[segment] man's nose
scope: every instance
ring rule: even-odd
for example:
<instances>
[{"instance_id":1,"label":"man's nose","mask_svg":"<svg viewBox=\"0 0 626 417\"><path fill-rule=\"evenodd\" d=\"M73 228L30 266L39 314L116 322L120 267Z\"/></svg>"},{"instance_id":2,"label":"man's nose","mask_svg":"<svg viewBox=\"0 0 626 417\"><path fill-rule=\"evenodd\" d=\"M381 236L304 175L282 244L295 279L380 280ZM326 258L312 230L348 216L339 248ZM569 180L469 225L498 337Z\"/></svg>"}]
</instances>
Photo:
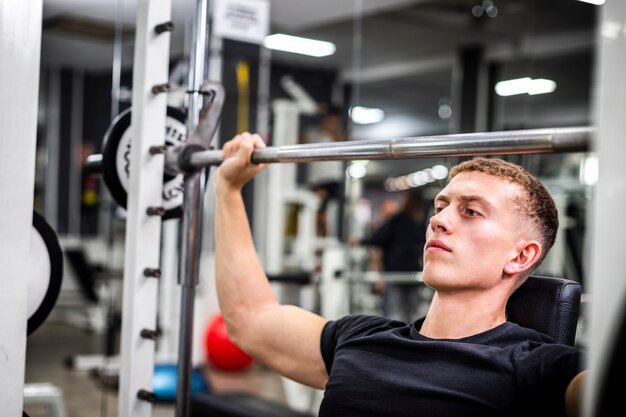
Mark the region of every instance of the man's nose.
<instances>
[{"instance_id":1,"label":"man's nose","mask_svg":"<svg viewBox=\"0 0 626 417\"><path fill-rule=\"evenodd\" d=\"M449 229L449 221L447 212L448 210L444 209L433 215L430 219L430 226L432 231L434 232L438 231L443 232L447 232Z\"/></svg>"}]
</instances>

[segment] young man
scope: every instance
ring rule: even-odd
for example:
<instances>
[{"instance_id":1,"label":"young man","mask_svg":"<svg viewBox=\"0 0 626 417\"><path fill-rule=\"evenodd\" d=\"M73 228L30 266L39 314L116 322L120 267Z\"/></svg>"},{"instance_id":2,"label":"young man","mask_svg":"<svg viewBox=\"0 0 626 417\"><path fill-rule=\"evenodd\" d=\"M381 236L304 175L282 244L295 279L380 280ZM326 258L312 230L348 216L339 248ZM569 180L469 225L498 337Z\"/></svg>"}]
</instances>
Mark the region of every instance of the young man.
<instances>
[{"instance_id":1,"label":"young man","mask_svg":"<svg viewBox=\"0 0 626 417\"><path fill-rule=\"evenodd\" d=\"M240 191L244 184L266 167L249 163L252 149L265 146L260 136L243 133L224 145L224 161L215 173L216 207L216 260L218 297L231 339L251 356L289 378L325 391L319 416L458 416L567 415L576 415L581 392L583 356L576 348L556 343L549 337L506 321L505 308L509 296L525 281L553 244L558 226L556 207L545 188L522 168L497 159L478 159L462 164L451 171L449 183L435 199L435 212L427 229L423 275L424 282L436 291L426 317L409 324L373 316L350 316L330 322L315 314L297 307L278 304L256 255Z\"/></svg>"}]
</instances>

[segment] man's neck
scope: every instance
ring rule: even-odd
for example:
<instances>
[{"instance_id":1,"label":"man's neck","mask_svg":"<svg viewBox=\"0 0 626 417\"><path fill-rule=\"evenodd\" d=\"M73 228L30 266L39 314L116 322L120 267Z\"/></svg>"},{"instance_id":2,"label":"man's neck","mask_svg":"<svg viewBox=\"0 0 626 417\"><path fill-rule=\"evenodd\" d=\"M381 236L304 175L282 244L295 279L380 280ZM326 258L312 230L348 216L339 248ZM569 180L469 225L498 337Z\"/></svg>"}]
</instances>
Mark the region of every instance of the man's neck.
<instances>
[{"instance_id":1,"label":"man's neck","mask_svg":"<svg viewBox=\"0 0 626 417\"><path fill-rule=\"evenodd\" d=\"M420 331L423 336L435 339L458 339L478 334L491 329L505 322L506 318L505 308L507 302L501 297L496 297L487 293L478 295L461 293L447 294L436 293L433 299Z\"/></svg>"}]
</instances>

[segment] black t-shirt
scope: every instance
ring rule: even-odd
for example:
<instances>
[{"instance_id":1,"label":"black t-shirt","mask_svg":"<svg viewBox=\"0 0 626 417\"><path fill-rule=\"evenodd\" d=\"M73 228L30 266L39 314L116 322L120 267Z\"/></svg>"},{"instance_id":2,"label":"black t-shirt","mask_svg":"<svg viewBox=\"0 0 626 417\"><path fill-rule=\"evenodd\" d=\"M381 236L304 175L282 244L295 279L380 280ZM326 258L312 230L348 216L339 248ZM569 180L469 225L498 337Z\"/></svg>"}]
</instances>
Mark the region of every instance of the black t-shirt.
<instances>
[{"instance_id":1,"label":"black t-shirt","mask_svg":"<svg viewBox=\"0 0 626 417\"><path fill-rule=\"evenodd\" d=\"M456 340L440 340L430 339L419 334L423 318L410 325L381 317L354 315L326 323L321 340L321 351L329 376L319 413L320 417L370 416L374 417L431 416L542 416L564 416L564 396L567 385L583 367L583 354L576 348L558 343L548 336L508 322L488 331L469 337Z\"/></svg>"},{"instance_id":2,"label":"black t-shirt","mask_svg":"<svg viewBox=\"0 0 626 417\"><path fill-rule=\"evenodd\" d=\"M396 272L405 271L412 272L422 270L423 249L425 241L426 228L425 223L416 221L404 212L400 212L392 217L375 232L370 239L363 240L362 243L378 247L382 249L382 261L384 270L390 272Z\"/></svg>"}]
</instances>

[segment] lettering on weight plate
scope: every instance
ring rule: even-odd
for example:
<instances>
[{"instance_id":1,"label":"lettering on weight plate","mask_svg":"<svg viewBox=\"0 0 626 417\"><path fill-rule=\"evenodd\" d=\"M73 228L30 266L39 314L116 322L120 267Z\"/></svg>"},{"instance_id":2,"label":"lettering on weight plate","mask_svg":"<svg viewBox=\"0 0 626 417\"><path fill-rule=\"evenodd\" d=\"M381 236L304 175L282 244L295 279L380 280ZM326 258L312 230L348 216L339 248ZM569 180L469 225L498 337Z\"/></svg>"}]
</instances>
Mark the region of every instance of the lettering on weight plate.
<instances>
[{"instance_id":1,"label":"lettering on weight plate","mask_svg":"<svg viewBox=\"0 0 626 417\"><path fill-rule=\"evenodd\" d=\"M162 193L162 197L164 202L164 206L168 209L182 205L183 194L184 188L184 180L182 175L178 175L173 179L164 184Z\"/></svg>"},{"instance_id":2,"label":"lettering on weight plate","mask_svg":"<svg viewBox=\"0 0 626 417\"><path fill-rule=\"evenodd\" d=\"M125 162L124 167L124 171L129 178L130 164L130 150L131 146L129 140L126 144L126 149L123 155L123 158Z\"/></svg>"},{"instance_id":3,"label":"lettering on weight plate","mask_svg":"<svg viewBox=\"0 0 626 417\"><path fill-rule=\"evenodd\" d=\"M166 143L170 145L177 145L181 144L186 141L186 130L183 124L177 121L170 121L166 126Z\"/></svg>"}]
</instances>

